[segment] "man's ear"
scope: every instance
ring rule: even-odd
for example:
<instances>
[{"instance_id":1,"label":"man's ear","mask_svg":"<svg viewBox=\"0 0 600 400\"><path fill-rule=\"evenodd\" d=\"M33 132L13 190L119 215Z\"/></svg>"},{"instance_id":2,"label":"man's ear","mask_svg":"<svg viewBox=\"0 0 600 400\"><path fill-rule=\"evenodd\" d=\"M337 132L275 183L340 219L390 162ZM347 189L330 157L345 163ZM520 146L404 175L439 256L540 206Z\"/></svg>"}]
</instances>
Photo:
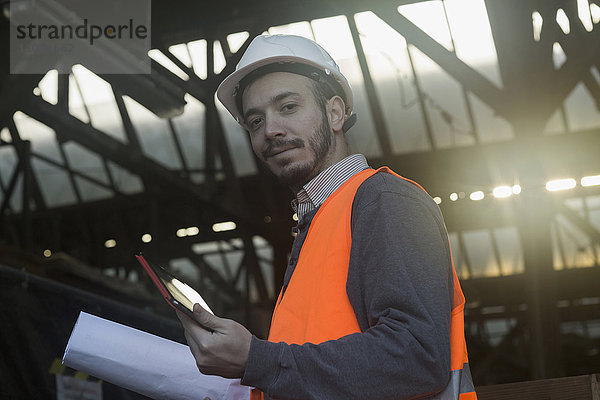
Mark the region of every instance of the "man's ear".
<instances>
[{"instance_id":1,"label":"man's ear","mask_svg":"<svg viewBox=\"0 0 600 400\"><path fill-rule=\"evenodd\" d=\"M327 106L327 110L329 122L331 127L334 132L341 131L345 120L345 106L344 102L340 96L334 96L328 101Z\"/></svg>"}]
</instances>

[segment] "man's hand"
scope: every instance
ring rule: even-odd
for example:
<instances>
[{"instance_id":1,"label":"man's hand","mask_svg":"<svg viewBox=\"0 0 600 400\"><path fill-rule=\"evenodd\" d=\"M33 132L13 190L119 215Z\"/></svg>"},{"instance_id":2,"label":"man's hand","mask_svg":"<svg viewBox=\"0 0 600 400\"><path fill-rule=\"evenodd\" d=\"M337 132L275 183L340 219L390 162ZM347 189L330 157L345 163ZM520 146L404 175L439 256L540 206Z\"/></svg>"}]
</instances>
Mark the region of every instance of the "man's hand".
<instances>
[{"instance_id":1,"label":"man's hand","mask_svg":"<svg viewBox=\"0 0 600 400\"><path fill-rule=\"evenodd\" d=\"M217 375L227 378L241 378L244 373L248 357L252 335L244 326L232 320L219 318L204 310L199 304L194 304L194 320L177 310L177 314L185 330L185 337L201 373L209 375Z\"/></svg>"}]
</instances>

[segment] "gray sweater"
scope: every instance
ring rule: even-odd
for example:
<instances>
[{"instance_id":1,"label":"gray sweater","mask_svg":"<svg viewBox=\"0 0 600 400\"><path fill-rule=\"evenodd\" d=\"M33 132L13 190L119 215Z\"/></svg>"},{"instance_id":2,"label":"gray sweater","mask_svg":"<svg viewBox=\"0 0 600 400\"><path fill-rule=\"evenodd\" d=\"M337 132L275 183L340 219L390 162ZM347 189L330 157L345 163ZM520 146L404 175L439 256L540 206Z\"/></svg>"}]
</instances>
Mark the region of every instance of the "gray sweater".
<instances>
[{"instance_id":1,"label":"gray sweater","mask_svg":"<svg viewBox=\"0 0 600 400\"><path fill-rule=\"evenodd\" d=\"M445 226L438 205L423 191L413 184L381 171L367 179L358 189L352 207L352 243L346 291L362 332L318 344L291 345L270 342L253 337L246 369L242 381L243 385L256 386L272 398L295 399L406 399L430 395L442 390L449 380L450 360L450 321L453 293L453 283L449 245ZM284 294L294 270L311 221L317 210L313 210L300 220L284 281Z\"/></svg>"}]
</instances>

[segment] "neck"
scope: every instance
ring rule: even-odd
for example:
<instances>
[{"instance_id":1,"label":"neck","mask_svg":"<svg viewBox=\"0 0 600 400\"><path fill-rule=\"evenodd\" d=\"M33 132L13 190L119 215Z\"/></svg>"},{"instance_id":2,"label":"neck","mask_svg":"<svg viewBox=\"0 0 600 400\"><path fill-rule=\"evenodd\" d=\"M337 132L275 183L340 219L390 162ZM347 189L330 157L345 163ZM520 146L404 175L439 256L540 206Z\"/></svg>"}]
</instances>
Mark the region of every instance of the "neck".
<instances>
[{"instance_id":1,"label":"neck","mask_svg":"<svg viewBox=\"0 0 600 400\"><path fill-rule=\"evenodd\" d=\"M297 185L290 185L289 188L294 193L295 197L303 187L305 185L317 176L322 172L331 166L337 163L350 155L349 148L347 143L344 139L341 143L335 143L332 147L332 151L319 167L310 177L310 178L301 184Z\"/></svg>"}]
</instances>

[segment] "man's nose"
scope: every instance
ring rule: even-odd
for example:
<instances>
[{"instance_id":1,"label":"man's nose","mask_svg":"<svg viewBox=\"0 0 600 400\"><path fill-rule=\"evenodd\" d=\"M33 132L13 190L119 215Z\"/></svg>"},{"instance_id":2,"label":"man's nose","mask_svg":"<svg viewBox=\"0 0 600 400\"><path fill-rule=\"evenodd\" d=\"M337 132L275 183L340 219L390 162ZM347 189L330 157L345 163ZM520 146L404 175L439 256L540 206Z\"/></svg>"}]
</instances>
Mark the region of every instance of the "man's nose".
<instances>
[{"instance_id":1,"label":"man's nose","mask_svg":"<svg viewBox=\"0 0 600 400\"><path fill-rule=\"evenodd\" d=\"M274 139L278 137L286 135L283 125L280 120L276 117L267 115L265 118L265 136L269 139Z\"/></svg>"}]
</instances>

